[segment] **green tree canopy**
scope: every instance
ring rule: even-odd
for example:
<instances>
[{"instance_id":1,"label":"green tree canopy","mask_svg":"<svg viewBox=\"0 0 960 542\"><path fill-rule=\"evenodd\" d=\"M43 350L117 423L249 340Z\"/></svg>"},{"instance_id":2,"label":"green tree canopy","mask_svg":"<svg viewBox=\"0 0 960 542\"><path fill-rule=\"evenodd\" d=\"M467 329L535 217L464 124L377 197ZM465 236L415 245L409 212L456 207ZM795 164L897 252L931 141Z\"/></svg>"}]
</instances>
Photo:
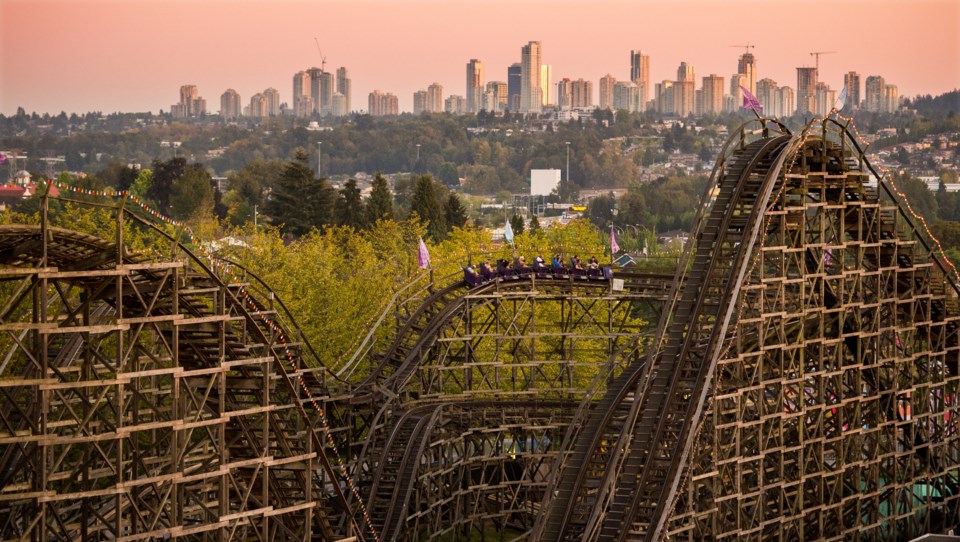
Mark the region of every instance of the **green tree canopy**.
<instances>
[{"instance_id":1,"label":"green tree canopy","mask_svg":"<svg viewBox=\"0 0 960 542\"><path fill-rule=\"evenodd\" d=\"M213 211L215 199L211 176L198 164L194 164L185 168L181 175L174 180L170 197L170 212L173 217L182 220L193 218L198 212Z\"/></svg>"},{"instance_id":2,"label":"green tree canopy","mask_svg":"<svg viewBox=\"0 0 960 542\"><path fill-rule=\"evenodd\" d=\"M368 220L370 224L382 219L389 219L393 218L393 196L390 190L388 181L378 172L372 183L372 189L367 204L367 210Z\"/></svg>"},{"instance_id":3,"label":"green tree canopy","mask_svg":"<svg viewBox=\"0 0 960 542\"><path fill-rule=\"evenodd\" d=\"M455 227L460 228L464 227L467 222L467 211L461 202L459 197L456 193L451 192L447 200L445 210L445 216L448 228L451 229Z\"/></svg>"},{"instance_id":4,"label":"green tree canopy","mask_svg":"<svg viewBox=\"0 0 960 542\"><path fill-rule=\"evenodd\" d=\"M411 217L415 213L419 219L427 224L428 235L436 241L442 241L446 236L447 229L444 209L445 193L446 189L429 174L420 176L417 180L411 200Z\"/></svg>"},{"instance_id":5,"label":"green tree canopy","mask_svg":"<svg viewBox=\"0 0 960 542\"><path fill-rule=\"evenodd\" d=\"M359 188L355 179L349 179L340 191L337 200L335 214L339 225L351 227L355 229L361 229L366 225L367 221L366 211L363 204Z\"/></svg>"},{"instance_id":6,"label":"green tree canopy","mask_svg":"<svg viewBox=\"0 0 960 542\"><path fill-rule=\"evenodd\" d=\"M320 228L332 222L333 205L336 197L335 192L326 179L315 179L313 170L307 165L310 156L302 148L295 151L293 159L286 164L283 171L274 188L267 206L267 211L274 224L282 224L281 231L299 236L306 235L312 228Z\"/></svg>"}]
</instances>

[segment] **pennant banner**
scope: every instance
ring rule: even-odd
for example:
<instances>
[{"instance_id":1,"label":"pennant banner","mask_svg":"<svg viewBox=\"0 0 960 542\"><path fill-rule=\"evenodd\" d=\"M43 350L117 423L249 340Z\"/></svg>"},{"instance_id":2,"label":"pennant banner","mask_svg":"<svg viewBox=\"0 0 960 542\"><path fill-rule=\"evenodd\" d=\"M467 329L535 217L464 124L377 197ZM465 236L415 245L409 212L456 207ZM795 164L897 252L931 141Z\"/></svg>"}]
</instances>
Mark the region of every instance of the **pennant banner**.
<instances>
[{"instance_id":1,"label":"pennant banner","mask_svg":"<svg viewBox=\"0 0 960 542\"><path fill-rule=\"evenodd\" d=\"M418 254L417 256L418 268L423 269L427 269L430 265L430 257L428 249L421 236L419 240Z\"/></svg>"},{"instance_id":2,"label":"pennant banner","mask_svg":"<svg viewBox=\"0 0 960 542\"><path fill-rule=\"evenodd\" d=\"M848 95L848 90L847 86L844 86L834 105L834 109L838 111L842 110L845 105Z\"/></svg>"},{"instance_id":3,"label":"pennant banner","mask_svg":"<svg viewBox=\"0 0 960 542\"><path fill-rule=\"evenodd\" d=\"M504 232L504 236L507 242L512 244L514 241L514 234L511 225L508 220L505 224Z\"/></svg>"},{"instance_id":4,"label":"pennant banner","mask_svg":"<svg viewBox=\"0 0 960 542\"><path fill-rule=\"evenodd\" d=\"M745 109L751 109L759 113L763 110L761 105L757 99L748 89L741 85L740 85L743 95L743 103L742 107Z\"/></svg>"},{"instance_id":5,"label":"pennant banner","mask_svg":"<svg viewBox=\"0 0 960 542\"><path fill-rule=\"evenodd\" d=\"M611 225L610 232L610 238L611 254L615 254L619 252L620 248L616 240L614 227Z\"/></svg>"}]
</instances>

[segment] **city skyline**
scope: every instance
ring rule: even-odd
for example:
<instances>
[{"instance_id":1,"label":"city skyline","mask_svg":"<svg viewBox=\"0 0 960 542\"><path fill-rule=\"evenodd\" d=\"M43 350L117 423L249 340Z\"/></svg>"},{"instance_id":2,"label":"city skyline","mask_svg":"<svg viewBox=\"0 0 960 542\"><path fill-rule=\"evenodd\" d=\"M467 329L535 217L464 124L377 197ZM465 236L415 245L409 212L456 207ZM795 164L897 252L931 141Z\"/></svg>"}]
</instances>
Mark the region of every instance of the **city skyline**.
<instances>
[{"instance_id":1,"label":"city skyline","mask_svg":"<svg viewBox=\"0 0 960 542\"><path fill-rule=\"evenodd\" d=\"M331 72L341 65L351 72L352 109L364 109L366 95L375 89L398 96L400 111L412 111L413 93L435 81L445 88L445 95L465 96L464 67L473 58L482 63L486 81L508 81L507 67L521 61L520 46L533 40L542 43L541 64L552 66L552 84L564 79L592 81L595 87L607 72L620 81L630 80L630 51L639 50L650 57L650 82L674 79L679 63L686 61L700 74L716 74L729 80L744 49L726 46L751 42L757 65L756 76L794 87L797 67L814 65L810 50L838 50L820 60L820 80L839 91L845 74L855 70L864 78L877 74L898 85L901 96L942 93L960 87L960 3L942 0L914 2L811 2L799 11L792 3L775 6L753 2L729 2L719 6L704 1L662 2L600 2L587 11L570 2L555 3L557 9L543 10L546 2L528 2L511 8L511 16L471 16L469 25L451 24L464 19L457 7L432 0L420 0L397 6L380 1L317 5L300 1L245 2L245 9L231 11L231 25L217 24L228 1L189 3L178 0L146 0L135 4L115 1L1 0L0 9L0 113L13 114L18 106L42 113L101 111L168 111L182 85L195 84L213 112L226 89L235 89L244 104L266 87L278 88L282 101L292 107L293 74L322 64L313 38L317 36ZM580 32L571 40L568 25L603 27L592 38ZM150 36L143 25L180 29L167 35ZM497 26L498 40L480 39L491 24ZM332 19L343 22L325 28L307 23ZM837 33L822 31L823 24L836 24ZM775 23L784 29L778 38L770 30ZM897 28L898 41L889 39L890 28ZM418 6L430 9L411 19ZM701 15L688 21L691 8ZM821 36L809 38L815 26Z\"/></svg>"}]
</instances>

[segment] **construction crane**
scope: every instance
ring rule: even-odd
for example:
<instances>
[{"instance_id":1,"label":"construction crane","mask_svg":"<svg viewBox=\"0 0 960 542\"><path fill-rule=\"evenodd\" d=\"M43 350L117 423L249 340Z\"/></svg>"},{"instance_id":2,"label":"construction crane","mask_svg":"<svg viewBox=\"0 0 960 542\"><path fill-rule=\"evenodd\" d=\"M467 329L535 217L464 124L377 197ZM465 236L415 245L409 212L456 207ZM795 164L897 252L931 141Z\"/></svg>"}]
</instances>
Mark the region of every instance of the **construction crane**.
<instances>
[{"instance_id":1,"label":"construction crane","mask_svg":"<svg viewBox=\"0 0 960 542\"><path fill-rule=\"evenodd\" d=\"M318 40L315 36L315 42L316 46L321 58L321 72L325 74L325 68L326 58L322 52Z\"/></svg>"},{"instance_id":2,"label":"construction crane","mask_svg":"<svg viewBox=\"0 0 960 542\"><path fill-rule=\"evenodd\" d=\"M757 47L753 45L749 44L743 45L731 45L728 47L735 47L739 48L741 47L745 49L745 54L749 53L751 49Z\"/></svg>"},{"instance_id":3,"label":"construction crane","mask_svg":"<svg viewBox=\"0 0 960 542\"><path fill-rule=\"evenodd\" d=\"M818 75L819 73L819 57L820 55L837 53L837 51L820 51L816 52L811 52L810 54L811 56L815 56L815 65Z\"/></svg>"}]
</instances>

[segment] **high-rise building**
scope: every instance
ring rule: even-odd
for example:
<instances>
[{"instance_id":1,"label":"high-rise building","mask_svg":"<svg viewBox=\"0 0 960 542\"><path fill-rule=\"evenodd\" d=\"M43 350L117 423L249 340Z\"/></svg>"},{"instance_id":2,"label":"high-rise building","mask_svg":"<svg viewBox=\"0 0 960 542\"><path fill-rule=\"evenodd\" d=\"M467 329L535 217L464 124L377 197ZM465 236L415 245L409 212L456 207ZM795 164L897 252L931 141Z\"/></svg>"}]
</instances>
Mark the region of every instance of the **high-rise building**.
<instances>
[{"instance_id":1,"label":"high-rise building","mask_svg":"<svg viewBox=\"0 0 960 542\"><path fill-rule=\"evenodd\" d=\"M695 84L693 80L679 80L674 83L673 87L673 113L679 117L684 118L694 113L696 104L695 97Z\"/></svg>"},{"instance_id":2,"label":"high-rise building","mask_svg":"<svg viewBox=\"0 0 960 542\"><path fill-rule=\"evenodd\" d=\"M418 115L428 111L428 96L427 91L423 90L419 90L414 93L413 98L413 113Z\"/></svg>"},{"instance_id":3,"label":"high-rise building","mask_svg":"<svg viewBox=\"0 0 960 542\"><path fill-rule=\"evenodd\" d=\"M450 95L444 102L444 111L453 114L461 114L465 113L467 108L465 99L463 96L455 95Z\"/></svg>"},{"instance_id":4,"label":"high-rise building","mask_svg":"<svg viewBox=\"0 0 960 542\"><path fill-rule=\"evenodd\" d=\"M375 90L368 95L368 113L372 116L399 115L398 98L391 93L384 93L379 90Z\"/></svg>"},{"instance_id":5,"label":"high-rise building","mask_svg":"<svg viewBox=\"0 0 960 542\"><path fill-rule=\"evenodd\" d=\"M741 87L746 87L747 80L744 74L737 73L732 75L731 78L729 90L729 100L725 101L724 108L726 112L737 112L742 108L743 100L743 93Z\"/></svg>"},{"instance_id":6,"label":"high-rise building","mask_svg":"<svg viewBox=\"0 0 960 542\"><path fill-rule=\"evenodd\" d=\"M899 109L899 97L897 85L887 84L884 87L884 101L883 99L884 106L883 111L889 113L896 113Z\"/></svg>"},{"instance_id":7,"label":"high-rise building","mask_svg":"<svg viewBox=\"0 0 960 542\"><path fill-rule=\"evenodd\" d=\"M677 73L677 81L686 81L695 82L695 71L692 65L688 65L686 62L682 62L678 68Z\"/></svg>"},{"instance_id":8,"label":"high-rise building","mask_svg":"<svg viewBox=\"0 0 960 542\"><path fill-rule=\"evenodd\" d=\"M845 110L850 111L856 110L860 108L861 96L861 90L860 75L854 71L850 71L844 75L844 85L847 90L847 97L844 108Z\"/></svg>"},{"instance_id":9,"label":"high-rise building","mask_svg":"<svg viewBox=\"0 0 960 542\"><path fill-rule=\"evenodd\" d=\"M650 69L649 63L650 59L649 55L642 54L641 50L631 50L630 55L631 61L630 80L639 86L641 94L641 100L644 102L649 99L650 75L649 69Z\"/></svg>"},{"instance_id":10,"label":"high-rise building","mask_svg":"<svg viewBox=\"0 0 960 542\"><path fill-rule=\"evenodd\" d=\"M305 71L300 71L293 76L293 96L292 103L295 116L309 116L313 109L312 101L310 92L311 88L311 82L310 75Z\"/></svg>"},{"instance_id":11,"label":"high-rise building","mask_svg":"<svg viewBox=\"0 0 960 542\"><path fill-rule=\"evenodd\" d=\"M481 108L491 112L499 112L507 110L508 106L508 84L501 81L491 81L486 84L486 88L484 96L484 101Z\"/></svg>"},{"instance_id":12,"label":"high-rise building","mask_svg":"<svg viewBox=\"0 0 960 542\"><path fill-rule=\"evenodd\" d=\"M471 113L475 113L479 111L483 108L483 104L482 100L484 92L484 71L482 62L476 59L471 59L466 66L466 112Z\"/></svg>"},{"instance_id":13,"label":"high-rise building","mask_svg":"<svg viewBox=\"0 0 960 542\"><path fill-rule=\"evenodd\" d=\"M348 114L352 111L351 106L352 81L349 77L348 70L344 67L339 67L336 73L336 79L337 93L341 94L344 98L345 106L342 113L336 116L344 116Z\"/></svg>"},{"instance_id":14,"label":"high-rise building","mask_svg":"<svg viewBox=\"0 0 960 542\"><path fill-rule=\"evenodd\" d=\"M654 101L656 112L662 115L673 114L673 105L674 105L672 88L674 83L673 81L666 80L655 85L655 94Z\"/></svg>"},{"instance_id":15,"label":"high-rise building","mask_svg":"<svg viewBox=\"0 0 960 542\"><path fill-rule=\"evenodd\" d=\"M555 96L553 96L552 71L552 67L544 64L545 65L541 65L541 79L540 83L541 93L541 103L545 106L549 104L553 104L555 101Z\"/></svg>"},{"instance_id":16,"label":"high-rise building","mask_svg":"<svg viewBox=\"0 0 960 542\"><path fill-rule=\"evenodd\" d=\"M581 78L572 82L572 108L589 108L593 106L592 95L592 81L585 80Z\"/></svg>"},{"instance_id":17,"label":"high-rise building","mask_svg":"<svg viewBox=\"0 0 960 542\"><path fill-rule=\"evenodd\" d=\"M431 113L439 113L444 111L443 86L435 82L428 87L427 92L427 111Z\"/></svg>"},{"instance_id":18,"label":"high-rise building","mask_svg":"<svg viewBox=\"0 0 960 542\"><path fill-rule=\"evenodd\" d=\"M233 89L227 89L221 96L221 101L220 114L223 119L231 119L239 117L241 113L240 95Z\"/></svg>"},{"instance_id":19,"label":"high-rise building","mask_svg":"<svg viewBox=\"0 0 960 542\"><path fill-rule=\"evenodd\" d=\"M825 117L831 110L836 102L837 96L837 91L831 89L826 83L818 82L816 93L816 113L818 116Z\"/></svg>"},{"instance_id":20,"label":"high-rise building","mask_svg":"<svg viewBox=\"0 0 960 542\"><path fill-rule=\"evenodd\" d=\"M206 103L204 99L199 96L196 85L184 85L180 87L180 102L171 106L171 115L175 118L191 118L203 116L206 112Z\"/></svg>"},{"instance_id":21,"label":"high-rise building","mask_svg":"<svg viewBox=\"0 0 960 542\"><path fill-rule=\"evenodd\" d=\"M639 111L640 105L640 96L639 87L634 83L630 81L617 81L614 85L614 89L613 106L614 110L623 110L631 112Z\"/></svg>"},{"instance_id":22,"label":"high-rise building","mask_svg":"<svg viewBox=\"0 0 960 542\"><path fill-rule=\"evenodd\" d=\"M779 89L778 92L777 102L778 108L775 114L778 117L787 117L793 115L796 109L795 104L795 95L793 87L786 86Z\"/></svg>"},{"instance_id":23,"label":"high-rise building","mask_svg":"<svg viewBox=\"0 0 960 542\"><path fill-rule=\"evenodd\" d=\"M520 111L521 106L522 86L522 65L519 63L515 63L508 67L508 107L510 111L516 112Z\"/></svg>"},{"instance_id":24,"label":"high-rise building","mask_svg":"<svg viewBox=\"0 0 960 542\"><path fill-rule=\"evenodd\" d=\"M802 115L815 113L816 107L816 93L818 73L816 67L797 67L797 91L796 89L797 114Z\"/></svg>"},{"instance_id":25,"label":"high-rise building","mask_svg":"<svg viewBox=\"0 0 960 542\"><path fill-rule=\"evenodd\" d=\"M320 113L321 93L321 78L324 72L319 68L314 67L307 70L307 72L310 78L310 96L312 103L312 113Z\"/></svg>"},{"instance_id":26,"label":"high-rise building","mask_svg":"<svg viewBox=\"0 0 960 542\"><path fill-rule=\"evenodd\" d=\"M884 93L886 84L883 76L867 76L865 84L865 94L864 109L869 112L881 112L884 106Z\"/></svg>"},{"instance_id":27,"label":"high-rise building","mask_svg":"<svg viewBox=\"0 0 960 542\"><path fill-rule=\"evenodd\" d=\"M333 94L331 114L336 117L346 116L349 112L348 98L339 92Z\"/></svg>"},{"instance_id":28,"label":"high-rise building","mask_svg":"<svg viewBox=\"0 0 960 542\"><path fill-rule=\"evenodd\" d=\"M568 109L572 107L573 95L572 81L568 78L562 78L557 84L556 105L562 109Z\"/></svg>"},{"instance_id":29,"label":"high-rise building","mask_svg":"<svg viewBox=\"0 0 960 542\"><path fill-rule=\"evenodd\" d=\"M610 109L614 107L614 87L616 80L611 74L607 74L601 78L599 84L599 107L602 109Z\"/></svg>"},{"instance_id":30,"label":"high-rise building","mask_svg":"<svg viewBox=\"0 0 960 542\"><path fill-rule=\"evenodd\" d=\"M331 115L333 107L333 96L336 91L336 86L335 75L331 72L323 72L320 77L320 115Z\"/></svg>"},{"instance_id":31,"label":"high-rise building","mask_svg":"<svg viewBox=\"0 0 960 542\"><path fill-rule=\"evenodd\" d=\"M267 89L262 93L266 101L267 116L280 116L280 95L278 90L272 87Z\"/></svg>"},{"instance_id":32,"label":"high-rise building","mask_svg":"<svg viewBox=\"0 0 960 542\"><path fill-rule=\"evenodd\" d=\"M701 114L708 114L715 115L722 112L724 87L723 89L724 78L715 74L713 74L702 78Z\"/></svg>"},{"instance_id":33,"label":"high-rise building","mask_svg":"<svg viewBox=\"0 0 960 542\"><path fill-rule=\"evenodd\" d=\"M748 89L752 94L756 95L756 61L754 55L751 53L747 52L738 58L738 73L745 76L745 82L744 87Z\"/></svg>"},{"instance_id":34,"label":"high-rise building","mask_svg":"<svg viewBox=\"0 0 960 542\"><path fill-rule=\"evenodd\" d=\"M524 113L539 113L542 107L542 97L540 85L542 80L541 67L541 44L537 41L532 41L522 47L521 54L521 96L520 111Z\"/></svg>"},{"instance_id":35,"label":"high-rise building","mask_svg":"<svg viewBox=\"0 0 960 542\"><path fill-rule=\"evenodd\" d=\"M267 101L265 97L262 93L257 93L252 96L250 100L249 111L249 116L254 117L264 117L268 116L267 109Z\"/></svg>"},{"instance_id":36,"label":"high-rise building","mask_svg":"<svg viewBox=\"0 0 960 542\"><path fill-rule=\"evenodd\" d=\"M779 87L775 80L768 78L764 78L757 82L756 87L756 97L761 105L764 116L778 116L777 112L779 108L778 99L778 93Z\"/></svg>"}]
</instances>

